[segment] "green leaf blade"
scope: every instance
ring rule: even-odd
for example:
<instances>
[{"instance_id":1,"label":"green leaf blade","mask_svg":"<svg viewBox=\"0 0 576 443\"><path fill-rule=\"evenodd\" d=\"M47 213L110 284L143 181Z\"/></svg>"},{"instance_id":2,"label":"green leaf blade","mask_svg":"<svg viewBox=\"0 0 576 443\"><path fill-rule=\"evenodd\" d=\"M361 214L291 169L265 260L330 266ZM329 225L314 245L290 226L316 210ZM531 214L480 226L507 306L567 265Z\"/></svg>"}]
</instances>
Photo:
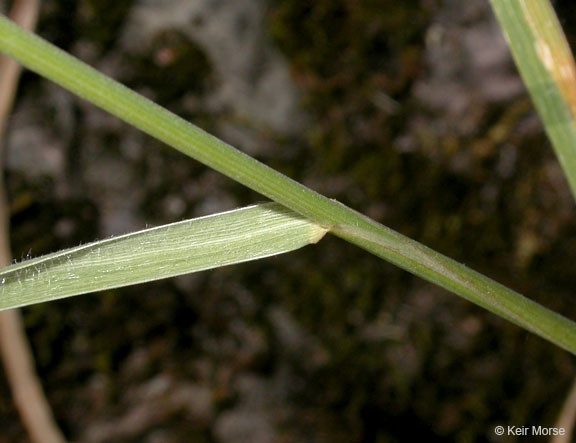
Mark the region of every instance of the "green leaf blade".
<instances>
[{"instance_id":1,"label":"green leaf blade","mask_svg":"<svg viewBox=\"0 0 576 443\"><path fill-rule=\"evenodd\" d=\"M291 251L320 240L326 230L277 204L269 203L252 206L227 212L157 227L73 248L10 266L0 270L0 310L8 309L97 291L141 283L263 258Z\"/></svg>"},{"instance_id":2,"label":"green leaf blade","mask_svg":"<svg viewBox=\"0 0 576 443\"><path fill-rule=\"evenodd\" d=\"M323 227L338 236L408 271L479 305L550 341L576 355L576 323L558 315L547 309L440 254L425 247L333 200L324 196L259 162L155 104L93 69L38 37L21 29L0 14L0 51L17 59L25 66L178 150L260 193L316 223L317 232L324 233ZM545 57L535 65L535 85L544 92L538 96L545 98L540 107L546 111L547 128L556 147L558 140L563 146L558 152L565 169L575 172L568 180L576 190L576 126L570 123L571 112L567 105L570 94L554 85L551 67L543 63ZM529 24L525 20L511 23L515 32L522 34ZM518 0L500 0L499 5L518 7ZM534 48L534 41L531 37L520 41ZM539 0L531 0L530 6L534 6ZM494 6L498 0L492 0Z\"/></svg>"},{"instance_id":3,"label":"green leaf blade","mask_svg":"<svg viewBox=\"0 0 576 443\"><path fill-rule=\"evenodd\" d=\"M566 176L574 197L576 197L576 65L567 40L551 3L547 0L490 0L493 9L507 40L517 67L543 122L544 127Z\"/></svg>"}]
</instances>

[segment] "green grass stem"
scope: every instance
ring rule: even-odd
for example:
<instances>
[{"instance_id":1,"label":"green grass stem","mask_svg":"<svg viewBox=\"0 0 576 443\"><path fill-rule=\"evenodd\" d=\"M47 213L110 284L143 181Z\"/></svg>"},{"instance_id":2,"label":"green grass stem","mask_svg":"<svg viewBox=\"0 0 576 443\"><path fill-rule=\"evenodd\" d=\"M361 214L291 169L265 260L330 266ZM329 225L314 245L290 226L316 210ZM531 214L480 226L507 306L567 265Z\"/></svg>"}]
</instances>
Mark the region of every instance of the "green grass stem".
<instances>
[{"instance_id":1,"label":"green grass stem","mask_svg":"<svg viewBox=\"0 0 576 443\"><path fill-rule=\"evenodd\" d=\"M576 354L576 327L575 323L478 273L390 229L335 201L325 197L257 161L116 82L38 37L21 29L4 17L0 17L0 50L20 61L23 65L55 82L169 145L330 230L336 235L392 263L453 292Z\"/></svg>"}]
</instances>

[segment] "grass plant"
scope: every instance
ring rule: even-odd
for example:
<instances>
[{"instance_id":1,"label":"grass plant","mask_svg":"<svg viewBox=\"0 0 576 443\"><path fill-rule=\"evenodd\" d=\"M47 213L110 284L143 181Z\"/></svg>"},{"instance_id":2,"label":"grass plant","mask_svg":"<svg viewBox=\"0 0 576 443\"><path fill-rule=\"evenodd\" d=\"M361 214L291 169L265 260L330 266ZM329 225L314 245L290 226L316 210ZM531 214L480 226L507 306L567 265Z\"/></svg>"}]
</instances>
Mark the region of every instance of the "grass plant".
<instances>
[{"instance_id":1,"label":"grass plant","mask_svg":"<svg viewBox=\"0 0 576 443\"><path fill-rule=\"evenodd\" d=\"M210 250L211 264L179 268L178 273L234 263L226 258L234 251L244 251L240 261L278 254L319 240L324 232L329 232L491 311L576 355L576 323L546 308L453 260L382 225L335 200L328 198L274 170L146 99L33 34L23 30L4 17L0 17L0 50L19 61L25 66L174 148L275 201L276 206L261 206L235 211L232 221L225 214L177 225L183 230L175 231L174 226L146 231L72 249L7 267L0 274L0 309L7 309L67 296L145 281L135 270L144 264L148 266L146 281L176 274L165 271L172 266L170 250L178 249L180 263L204 262L207 247L202 238L222 235L221 246ZM543 41L533 34L531 40L524 41L524 31L558 25L545 20L540 26L535 18L551 11L536 9L545 1L501 1L492 3L503 22L509 40L525 42L518 47L531 46L526 57L537 59L536 68L522 69L572 187L576 189L576 157L572 154L576 138L571 109L571 94L564 83L566 68L556 72L547 54L562 50L562 46L553 46L548 33ZM267 228L261 231L249 214L272 208L278 216L280 233L272 235ZM245 249L245 244L232 245L234 238L259 245L255 250ZM163 229L174 231L169 237L154 237ZM298 226L290 231L284 228L295 220ZM199 246L196 257L193 245L197 238ZM108 273L115 276L110 280L104 278ZM98 256L104 250L111 255Z\"/></svg>"}]
</instances>

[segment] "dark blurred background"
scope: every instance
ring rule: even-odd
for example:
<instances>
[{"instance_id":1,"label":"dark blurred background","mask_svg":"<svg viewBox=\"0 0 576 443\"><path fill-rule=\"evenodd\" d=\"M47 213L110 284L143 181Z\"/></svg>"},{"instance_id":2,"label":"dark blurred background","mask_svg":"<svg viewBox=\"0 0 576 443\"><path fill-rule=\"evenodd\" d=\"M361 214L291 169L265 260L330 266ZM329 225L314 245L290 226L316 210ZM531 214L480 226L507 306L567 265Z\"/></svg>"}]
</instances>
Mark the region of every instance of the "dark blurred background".
<instances>
[{"instance_id":1,"label":"dark blurred background","mask_svg":"<svg viewBox=\"0 0 576 443\"><path fill-rule=\"evenodd\" d=\"M45 0L40 17L39 34L92 65L284 173L469 266L575 320L576 214L568 186L514 67L487 0L186 0ZM493 432L495 424L553 426L576 371L573 356L449 293L404 272L336 238L326 238L317 245L283 256L164 281L28 307L23 313L40 374L58 422L70 440L93 442L307 442L498 441ZM19 260L113 235L251 204L264 198L155 141L28 71L24 76L9 128L6 176L11 203L13 253ZM0 380L0 442L27 441L3 376ZM576 45L576 8L572 0L554 2L572 45Z\"/></svg>"}]
</instances>

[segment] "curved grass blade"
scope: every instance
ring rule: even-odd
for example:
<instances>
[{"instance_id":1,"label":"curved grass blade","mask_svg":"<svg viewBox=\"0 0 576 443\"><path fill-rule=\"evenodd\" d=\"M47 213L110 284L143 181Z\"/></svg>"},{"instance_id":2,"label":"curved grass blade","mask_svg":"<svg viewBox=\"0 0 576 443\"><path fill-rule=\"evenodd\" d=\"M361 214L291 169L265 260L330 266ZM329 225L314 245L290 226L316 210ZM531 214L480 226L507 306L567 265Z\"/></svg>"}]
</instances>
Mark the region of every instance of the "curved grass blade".
<instances>
[{"instance_id":1,"label":"curved grass blade","mask_svg":"<svg viewBox=\"0 0 576 443\"><path fill-rule=\"evenodd\" d=\"M106 289L115 288L267 257L291 251L320 240L326 230L276 203L267 203L162 226L76 247L6 267L0 270L0 310L18 307Z\"/></svg>"},{"instance_id":2,"label":"curved grass blade","mask_svg":"<svg viewBox=\"0 0 576 443\"><path fill-rule=\"evenodd\" d=\"M490 0L491 4L510 47L513 56L523 80L542 119L545 129L567 178L573 194L576 198L576 65L568 43L558 19L549 0Z\"/></svg>"},{"instance_id":3,"label":"curved grass blade","mask_svg":"<svg viewBox=\"0 0 576 443\"><path fill-rule=\"evenodd\" d=\"M342 238L408 271L475 303L548 340L576 355L576 323L544 307L476 272L384 226L341 204L322 195L263 164L125 87L33 34L24 31L0 14L0 50L18 60L25 66L176 149L298 213Z\"/></svg>"}]
</instances>

